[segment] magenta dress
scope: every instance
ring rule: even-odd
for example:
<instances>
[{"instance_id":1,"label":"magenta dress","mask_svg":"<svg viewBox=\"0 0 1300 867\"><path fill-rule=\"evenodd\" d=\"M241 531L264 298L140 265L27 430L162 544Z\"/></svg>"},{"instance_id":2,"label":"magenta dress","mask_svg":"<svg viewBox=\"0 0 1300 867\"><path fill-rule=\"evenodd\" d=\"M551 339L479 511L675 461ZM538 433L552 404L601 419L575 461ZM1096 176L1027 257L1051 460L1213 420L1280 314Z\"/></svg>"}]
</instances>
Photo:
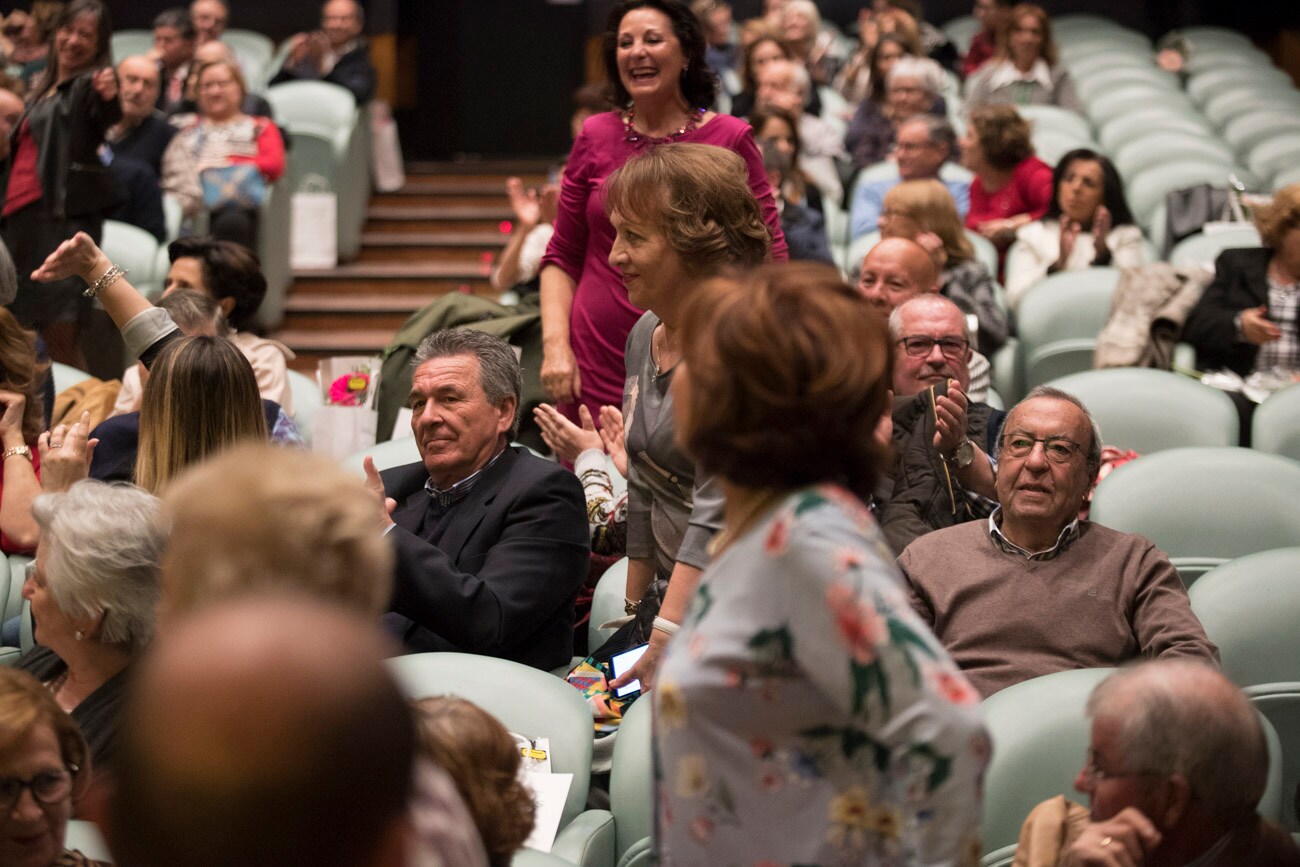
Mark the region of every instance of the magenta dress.
<instances>
[{"instance_id":1,"label":"magenta dress","mask_svg":"<svg viewBox=\"0 0 1300 867\"><path fill-rule=\"evenodd\" d=\"M625 376L624 349L629 332L644 312L630 303L620 273L607 262L616 233L604 210L603 182L626 161L652 145L644 137L636 143L626 141L623 121L619 111L590 116L573 147L565 171L553 236L540 266L556 265L577 284L570 317L570 343L578 365L582 393L579 401L587 406L599 425L599 408L604 405L622 406ZM773 233L772 255L775 260L786 261L788 254L773 196L750 126L741 119L719 114L705 125L676 137L674 141L715 145L737 152L748 165L750 186L761 205L764 220ZM577 403L559 406L560 412L577 421Z\"/></svg>"}]
</instances>

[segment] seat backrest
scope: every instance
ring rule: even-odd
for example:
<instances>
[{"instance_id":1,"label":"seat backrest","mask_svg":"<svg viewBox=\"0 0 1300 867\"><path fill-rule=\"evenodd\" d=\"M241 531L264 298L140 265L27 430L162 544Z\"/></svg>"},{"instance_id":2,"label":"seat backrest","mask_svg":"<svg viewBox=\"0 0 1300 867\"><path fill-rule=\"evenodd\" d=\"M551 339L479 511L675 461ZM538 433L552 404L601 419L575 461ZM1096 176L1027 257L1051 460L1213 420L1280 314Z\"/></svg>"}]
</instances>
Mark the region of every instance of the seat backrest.
<instances>
[{"instance_id":1,"label":"seat backrest","mask_svg":"<svg viewBox=\"0 0 1300 867\"><path fill-rule=\"evenodd\" d=\"M1252 148L1246 159L1248 166L1255 175L1262 178L1271 178L1280 172L1288 170L1300 164L1300 132L1289 135L1282 134L1259 143Z\"/></svg>"},{"instance_id":2,"label":"seat backrest","mask_svg":"<svg viewBox=\"0 0 1300 867\"><path fill-rule=\"evenodd\" d=\"M294 403L294 421L305 443L310 445L312 436L312 425L316 412L324 404L320 389L315 379L291 368L287 373L287 377Z\"/></svg>"},{"instance_id":3,"label":"seat backrest","mask_svg":"<svg viewBox=\"0 0 1300 867\"><path fill-rule=\"evenodd\" d=\"M1148 455L1117 468L1098 485L1092 501L1091 520L1120 531L1143 534L1172 558L1186 557L1230 559L1275 548L1300 545L1300 509L1296 509L1296 492L1300 490L1300 463L1246 448L1175 448Z\"/></svg>"},{"instance_id":4,"label":"seat backrest","mask_svg":"<svg viewBox=\"0 0 1300 867\"><path fill-rule=\"evenodd\" d=\"M1087 100L1111 88L1120 87L1137 84L1155 86L1167 91L1176 91L1178 87L1177 79L1173 75L1152 64L1148 66L1123 65L1095 71L1080 79L1076 86L1081 97Z\"/></svg>"},{"instance_id":5,"label":"seat backrest","mask_svg":"<svg viewBox=\"0 0 1300 867\"><path fill-rule=\"evenodd\" d=\"M1273 108L1248 112L1231 118L1222 128L1221 136L1237 153L1246 153L1263 141L1281 135L1294 135L1300 128L1300 119L1295 112Z\"/></svg>"},{"instance_id":6,"label":"seat backrest","mask_svg":"<svg viewBox=\"0 0 1300 867\"><path fill-rule=\"evenodd\" d=\"M1155 104L1141 114L1128 114L1109 119L1100 125L1098 140L1106 152L1113 153L1125 143L1148 135L1157 130L1182 131L1201 136L1214 135L1207 121L1202 116L1174 108L1164 108Z\"/></svg>"},{"instance_id":7,"label":"seat backrest","mask_svg":"<svg viewBox=\"0 0 1300 867\"><path fill-rule=\"evenodd\" d=\"M1293 184L1300 183L1300 164L1291 168L1279 172L1273 177L1272 182L1269 186L1270 190L1275 192Z\"/></svg>"},{"instance_id":8,"label":"seat backrest","mask_svg":"<svg viewBox=\"0 0 1300 867\"><path fill-rule=\"evenodd\" d=\"M1203 111L1207 118L1217 126L1222 127L1232 118L1259 109L1266 110L1270 109L1295 112L1300 106L1300 94L1293 90L1287 91L1270 90L1262 93L1255 87L1248 85L1240 89L1223 91L1217 94L1204 105Z\"/></svg>"},{"instance_id":9,"label":"seat backrest","mask_svg":"<svg viewBox=\"0 0 1300 867\"><path fill-rule=\"evenodd\" d=\"M151 30L137 29L125 29L114 32L109 40L114 63L119 63L127 57L146 54L153 48L153 34Z\"/></svg>"},{"instance_id":10,"label":"seat backrest","mask_svg":"<svg viewBox=\"0 0 1300 867\"><path fill-rule=\"evenodd\" d=\"M357 120L357 110L354 96L343 87L328 82L316 81L292 81L273 86L266 91L266 98L273 108L278 123L292 131L295 124L315 124L337 130L344 128L351 129Z\"/></svg>"},{"instance_id":11,"label":"seat backrest","mask_svg":"<svg viewBox=\"0 0 1300 867\"><path fill-rule=\"evenodd\" d=\"M91 860L112 863L112 857L107 845L99 828L92 822L84 820L68 820L64 844L67 850L77 850Z\"/></svg>"},{"instance_id":12,"label":"seat backrest","mask_svg":"<svg viewBox=\"0 0 1300 867\"><path fill-rule=\"evenodd\" d=\"M1244 85L1254 85L1276 83L1291 84L1290 79L1278 69L1239 66L1205 70L1189 78L1186 88L1188 95L1199 104L1203 104L1219 93L1235 89Z\"/></svg>"},{"instance_id":13,"label":"seat backrest","mask_svg":"<svg viewBox=\"0 0 1300 867\"><path fill-rule=\"evenodd\" d=\"M1063 375L1089 369L1097 335L1105 323L1120 271L1113 268L1090 268L1051 275L1029 289L1021 301L1017 312L1022 383L1026 389ZM1063 366L1061 356L1068 356L1069 360Z\"/></svg>"},{"instance_id":14,"label":"seat backrest","mask_svg":"<svg viewBox=\"0 0 1300 867\"><path fill-rule=\"evenodd\" d=\"M1297 677L1297 662L1300 656L1300 546L1263 551L1237 558L1205 574L1188 590L1192 608L1204 626L1207 636L1218 645L1223 673L1242 687L1293 680Z\"/></svg>"},{"instance_id":15,"label":"seat backrest","mask_svg":"<svg viewBox=\"0 0 1300 867\"><path fill-rule=\"evenodd\" d=\"M89 373L59 362L51 362L50 374L53 379L54 389L56 394L79 383L92 378Z\"/></svg>"},{"instance_id":16,"label":"seat backrest","mask_svg":"<svg viewBox=\"0 0 1300 867\"><path fill-rule=\"evenodd\" d=\"M1129 141L1114 150L1113 160L1122 177L1134 177L1150 167L1182 160L1211 160L1232 164L1237 157L1228 146L1219 139L1180 131L1157 130L1148 135Z\"/></svg>"},{"instance_id":17,"label":"seat backrest","mask_svg":"<svg viewBox=\"0 0 1300 867\"><path fill-rule=\"evenodd\" d=\"M619 728L615 745L610 782L611 811L615 816L616 839L616 856L620 857L633 843L652 834L654 822L654 800L652 722L651 696L642 698L635 702L624 716Z\"/></svg>"},{"instance_id":18,"label":"seat backrest","mask_svg":"<svg viewBox=\"0 0 1300 867\"><path fill-rule=\"evenodd\" d=\"M1095 119L1107 119L1131 113L1141 113L1143 106L1155 103L1178 107L1190 112L1196 109L1186 95L1178 91L1171 91L1163 86L1150 83L1135 83L1107 89L1095 94L1086 104L1089 117Z\"/></svg>"},{"instance_id":19,"label":"seat backrest","mask_svg":"<svg viewBox=\"0 0 1300 867\"><path fill-rule=\"evenodd\" d=\"M225 43L239 55L258 60L264 66L272 60L275 50L274 41L261 33L251 30L234 28L226 30L222 35L221 41Z\"/></svg>"},{"instance_id":20,"label":"seat backrest","mask_svg":"<svg viewBox=\"0 0 1300 867\"><path fill-rule=\"evenodd\" d=\"M1252 444L1255 449L1300 461L1300 385L1294 385L1270 395L1255 411L1252 422Z\"/></svg>"},{"instance_id":21,"label":"seat backrest","mask_svg":"<svg viewBox=\"0 0 1300 867\"><path fill-rule=\"evenodd\" d=\"M1228 185L1228 176L1235 171L1240 173L1240 168L1227 161L1182 160L1177 162L1150 167L1127 182L1127 197L1133 213L1139 222L1149 219L1157 206L1164 203L1166 197L1170 192L1202 184L1223 187Z\"/></svg>"},{"instance_id":22,"label":"seat backrest","mask_svg":"<svg viewBox=\"0 0 1300 867\"><path fill-rule=\"evenodd\" d=\"M612 564L599 579L593 595L588 626L588 653L593 652L602 646L615 632L617 628L600 628L603 623L625 616L625 605L628 559L624 557Z\"/></svg>"},{"instance_id":23,"label":"seat backrest","mask_svg":"<svg viewBox=\"0 0 1300 867\"><path fill-rule=\"evenodd\" d=\"M1088 120L1078 113L1055 106L1024 105L1016 107L1018 112L1037 129L1053 129L1073 133L1086 140L1092 138L1092 129Z\"/></svg>"},{"instance_id":24,"label":"seat backrest","mask_svg":"<svg viewBox=\"0 0 1300 867\"><path fill-rule=\"evenodd\" d=\"M1252 224L1243 223L1239 226L1218 230L1211 233L1199 232L1185 238L1173 247L1168 260L1176 267L1185 268L1202 266L1212 268L1219 254L1224 250L1234 248L1259 247L1261 242L1258 231Z\"/></svg>"},{"instance_id":25,"label":"seat backrest","mask_svg":"<svg viewBox=\"0 0 1300 867\"><path fill-rule=\"evenodd\" d=\"M573 774L573 780L565 806L561 828L583 811L588 793L594 731L591 713L580 693L565 681L546 672L506 660L477 655L443 652L400 656L389 660L390 669L407 695L414 699L440 695L454 695L471 701L496 718L510 731L530 738L545 737L549 739L552 772Z\"/></svg>"},{"instance_id":26,"label":"seat backrest","mask_svg":"<svg viewBox=\"0 0 1300 867\"><path fill-rule=\"evenodd\" d=\"M1294 809L1286 809L1286 793L1300 792L1300 682L1285 682L1249 687L1245 690L1257 710L1271 723L1279 738L1281 750L1281 789L1283 800L1283 824L1292 832L1300 831L1300 818Z\"/></svg>"},{"instance_id":27,"label":"seat backrest","mask_svg":"<svg viewBox=\"0 0 1300 867\"><path fill-rule=\"evenodd\" d=\"M130 272L129 281L144 293L157 282L155 273L158 245L156 238L148 232L133 225L113 220L104 220L100 247L112 261Z\"/></svg>"},{"instance_id":28,"label":"seat backrest","mask_svg":"<svg viewBox=\"0 0 1300 867\"><path fill-rule=\"evenodd\" d=\"M1104 444L1133 450L1141 454L1188 446L1234 446L1238 440L1239 422L1235 406L1223 392L1176 373L1146 368L1116 368L1088 371L1053 380L1050 384L1081 399L1100 427Z\"/></svg>"},{"instance_id":29,"label":"seat backrest","mask_svg":"<svg viewBox=\"0 0 1300 867\"><path fill-rule=\"evenodd\" d=\"M1015 684L989 697L982 704L986 725L993 742L992 758L985 774L982 837L985 854L1016 843L1023 820L1033 807L1045 799L1073 791L1073 781L1086 762L1090 725L1085 715L1086 700L1094 687L1108 676L1114 669L1083 669L1059 672Z\"/></svg>"},{"instance_id":30,"label":"seat backrest","mask_svg":"<svg viewBox=\"0 0 1300 867\"><path fill-rule=\"evenodd\" d=\"M380 471L419 461L420 457L415 439L411 435L377 444L341 460L340 466L364 478L364 459L368 456L373 457L376 469Z\"/></svg>"},{"instance_id":31,"label":"seat backrest","mask_svg":"<svg viewBox=\"0 0 1300 867\"><path fill-rule=\"evenodd\" d=\"M1079 136L1078 133L1057 128L1045 127L1033 129L1031 137L1036 156L1054 167L1067 152L1080 148L1099 150L1099 146L1092 140Z\"/></svg>"}]
</instances>

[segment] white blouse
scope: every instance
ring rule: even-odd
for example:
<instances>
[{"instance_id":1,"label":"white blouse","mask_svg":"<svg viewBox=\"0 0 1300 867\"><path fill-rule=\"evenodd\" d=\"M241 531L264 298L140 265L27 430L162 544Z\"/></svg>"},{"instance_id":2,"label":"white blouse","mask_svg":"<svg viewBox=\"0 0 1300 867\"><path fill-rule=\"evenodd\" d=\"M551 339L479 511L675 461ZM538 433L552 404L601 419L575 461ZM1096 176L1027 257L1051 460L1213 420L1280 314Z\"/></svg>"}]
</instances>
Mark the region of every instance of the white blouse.
<instances>
[{"instance_id":1,"label":"white blouse","mask_svg":"<svg viewBox=\"0 0 1300 867\"><path fill-rule=\"evenodd\" d=\"M1017 240L1008 253L1005 269L1005 285L1008 303L1012 310L1016 310L1021 300L1030 288L1047 276L1050 267L1060 256L1060 223L1056 220L1037 220L1022 226L1017 233ZM1107 246L1111 253L1111 266L1117 268L1137 267L1145 263L1144 239L1140 228L1131 224L1114 227L1107 235ZM1080 231L1064 270L1081 270L1092 266L1096 253L1092 233Z\"/></svg>"}]
</instances>

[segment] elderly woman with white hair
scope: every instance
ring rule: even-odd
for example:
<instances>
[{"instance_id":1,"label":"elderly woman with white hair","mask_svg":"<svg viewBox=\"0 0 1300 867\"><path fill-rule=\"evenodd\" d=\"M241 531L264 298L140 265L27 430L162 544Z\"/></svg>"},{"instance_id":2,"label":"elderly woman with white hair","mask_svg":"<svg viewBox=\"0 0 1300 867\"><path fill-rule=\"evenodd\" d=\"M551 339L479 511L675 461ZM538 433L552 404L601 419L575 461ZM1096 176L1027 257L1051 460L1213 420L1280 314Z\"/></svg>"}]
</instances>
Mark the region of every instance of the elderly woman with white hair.
<instances>
[{"instance_id":1,"label":"elderly woman with white hair","mask_svg":"<svg viewBox=\"0 0 1300 867\"><path fill-rule=\"evenodd\" d=\"M29 565L22 596L30 602L37 646L17 667L34 675L48 687L59 705L75 719L88 741L96 767L110 766L118 725L118 714L130 666L153 637L160 586L160 565L167 537L159 520L159 500L137 487L86 480L72 485L65 492L41 494L33 503L33 513L41 533L35 559Z\"/></svg>"},{"instance_id":2,"label":"elderly woman with white hair","mask_svg":"<svg viewBox=\"0 0 1300 867\"><path fill-rule=\"evenodd\" d=\"M884 105L870 99L863 100L846 133L846 144L855 170L887 160L893 150L898 126L911 117L928 113L942 118L946 113L946 101L939 95L944 82L942 68L933 60L911 56L904 56L897 59L890 68L886 78Z\"/></svg>"},{"instance_id":3,"label":"elderly woman with white hair","mask_svg":"<svg viewBox=\"0 0 1300 867\"><path fill-rule=\"evenodd\" d=\"M844 60L832 33L823 29L821 16L813 0L789 0L780 13L780 28L784 43L795 59L807 68L814 82L821 85L829 84Z\"/></svg>"}]
</instances>

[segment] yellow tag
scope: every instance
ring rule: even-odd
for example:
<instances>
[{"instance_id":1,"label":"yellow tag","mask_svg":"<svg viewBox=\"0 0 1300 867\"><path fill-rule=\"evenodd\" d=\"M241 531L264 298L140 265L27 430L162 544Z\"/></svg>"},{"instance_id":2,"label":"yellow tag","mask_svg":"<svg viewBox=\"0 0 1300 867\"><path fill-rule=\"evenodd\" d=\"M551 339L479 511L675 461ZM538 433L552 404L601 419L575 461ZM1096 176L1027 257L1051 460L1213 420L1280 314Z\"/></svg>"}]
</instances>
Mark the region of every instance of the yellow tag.
<instances>
[{"instance_id":1,"label":"yellow tag","mask_svg":"<svg viewBox=\"0 0 1300 867\"><path fill-rule=\"evenodd\" d=\"M521 753L523 757L539 761L543 761L547 758L547 754L545 750L531 749L527 749L521 748Z\"/></svg>"},{"instance_id":2,"label":"yellow tag","mask_svg":"<svg viewBox=\"0 0 1300 867\"><path fill-rule=\"evenodd\" d=\"M368 381L366 377L359 375L353 375L348 380L347 385L348 391L362 391L366 389L368 385Z\"/></svg>"}]
</instances>

